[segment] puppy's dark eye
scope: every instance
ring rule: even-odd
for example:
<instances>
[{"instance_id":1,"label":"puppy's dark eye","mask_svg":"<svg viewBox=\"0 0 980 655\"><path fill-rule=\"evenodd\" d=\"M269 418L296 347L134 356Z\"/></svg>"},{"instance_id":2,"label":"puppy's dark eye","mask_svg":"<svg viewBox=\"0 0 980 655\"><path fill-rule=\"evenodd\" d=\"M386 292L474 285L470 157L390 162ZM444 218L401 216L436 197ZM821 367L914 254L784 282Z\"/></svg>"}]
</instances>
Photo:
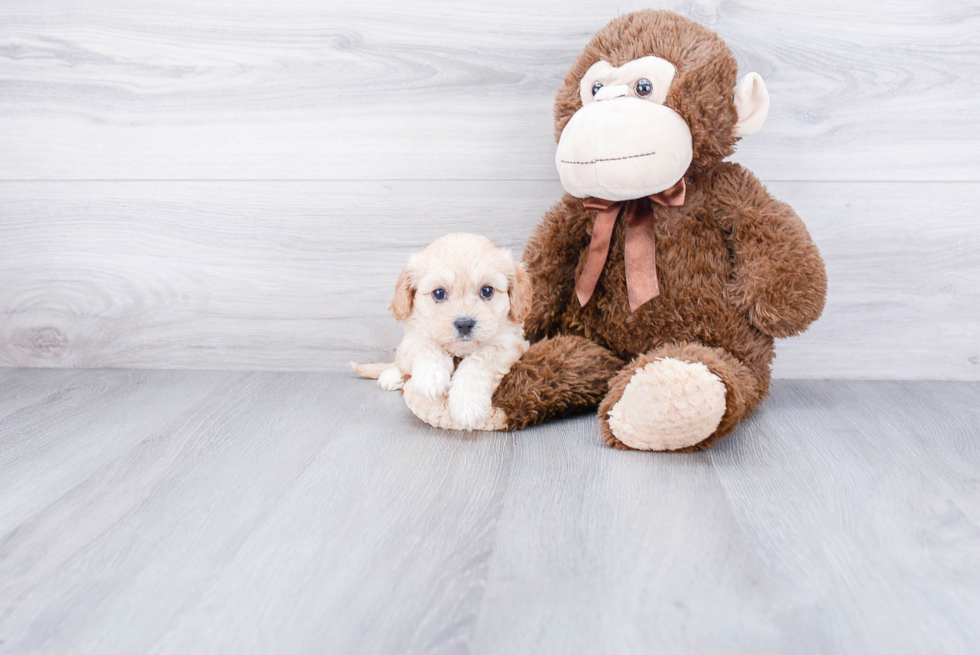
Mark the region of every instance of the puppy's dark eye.
<instances>
[{"instance_id":1,"label":"puppy's dark eye","mask_svg":"<svg viewBox=\"0 0 980 655\"><path fill-rule=\"evenodd\" d=\"M593 84L592 89L592 95L595 96L598 91L604 86L601 82L597 82Z\"/></svg>"},{"instance_id":2,"label":"puppy's dark eye","mask_svg":"<svg viewBox=\"0 0 980 655\"><path fill-rule=\"evenodd\" d=\"M644 78L637 81L635 88L636 92L638 96L643 97L648 96L652 91L652 84L649 80Z\"/></svg>"},{"instance_id":3,"label":"puppy's dark eye","mask_svg":"<svg viewBox=\"0 0 980 655\"><path fill-rule=\"evenodd\" d=\"M495 290L492 286L487 285L483 286L480 292L480 296L485 300L491 299L494 294Z\"/></svg>"},{"instance_id":4,"label":"puppy's dark eye","mask_svg":"<svg viewBox=\"0 0 980 655\"><path fill-rule=\"evenodd\" d=\"M440 288L439 289L435 289L432 293L433 300L437 302L444 301L447 297L447 293L444 289Z\"/></svg>"}]
</instances>

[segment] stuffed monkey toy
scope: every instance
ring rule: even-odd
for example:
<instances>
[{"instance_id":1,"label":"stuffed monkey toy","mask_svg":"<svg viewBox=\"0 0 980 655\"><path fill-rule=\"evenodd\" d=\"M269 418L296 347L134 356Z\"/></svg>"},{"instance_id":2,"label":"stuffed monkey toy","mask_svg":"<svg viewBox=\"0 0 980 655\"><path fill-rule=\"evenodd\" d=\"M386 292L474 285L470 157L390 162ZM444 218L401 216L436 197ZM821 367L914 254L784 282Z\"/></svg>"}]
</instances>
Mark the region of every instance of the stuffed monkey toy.
<instances>
[{"instance_id":1,"label":"stuffed monkey toy","mask_svg":"<svg viewBox=\"0 0 980 655\"><path fill-rule=\"evenodd\" d=\"M799 334L822 314L827 278L822 260L803 223L790 206L773 198L751 172L726 160L739 138L761 129L770 103L762 78L753 72L737 80L737 63L720 36L670 11L640 11L616 18L594 36L566 76L555 103L556 163L566 195L547 212L525 247L524 261L534 283L534 298L525 329L532 346L502 380L492 399L504 429L515 430L557 417L598 407L599 431L605 443L616 448L661 451L701 450L728 433L768 395L775 339ZM404 391L407 404L422 419L446 413L412 391L410 380Z\"/></svg>"}]
</instances>

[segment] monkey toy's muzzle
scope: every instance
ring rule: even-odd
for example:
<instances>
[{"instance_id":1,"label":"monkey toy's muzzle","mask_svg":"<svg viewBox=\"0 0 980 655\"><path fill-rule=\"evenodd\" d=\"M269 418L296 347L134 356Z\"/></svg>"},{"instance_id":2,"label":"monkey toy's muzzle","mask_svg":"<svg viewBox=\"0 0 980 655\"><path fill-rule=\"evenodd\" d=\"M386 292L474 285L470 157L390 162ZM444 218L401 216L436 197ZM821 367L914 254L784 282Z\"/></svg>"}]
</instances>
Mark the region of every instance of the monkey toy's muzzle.
<instances>
[{"instance_id":1,"label":"monkey toy's muzzle","mask_svg":"<svg viewBox=\"0 0 980 655\"><path fill-rule=\"evenodd\" d=\"M574 114L562 131L556 154L556 162L561 182L568 193L578 198L593 197L614 201L623 201L655 194L670 188L682 178L692 161L692 137L689 127L680 115L666 106L638 98L607 93L602 93Z\"/></svg>"}]
</instances>

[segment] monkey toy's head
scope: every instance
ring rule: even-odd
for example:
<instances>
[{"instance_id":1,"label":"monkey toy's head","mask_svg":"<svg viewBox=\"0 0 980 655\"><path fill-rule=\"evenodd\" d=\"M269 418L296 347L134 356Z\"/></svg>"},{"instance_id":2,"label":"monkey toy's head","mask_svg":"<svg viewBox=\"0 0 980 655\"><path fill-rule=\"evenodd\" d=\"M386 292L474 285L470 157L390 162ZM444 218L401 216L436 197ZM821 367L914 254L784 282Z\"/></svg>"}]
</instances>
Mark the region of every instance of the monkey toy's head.
<instances>
[{"instance_id":1,"label":"monkey toy's head","mask_svg":"<svg viewBox=\"0 0 980 655\"><path fill-rule=\"evenodd\" d=\"M737 62L719 35L672 12L647 10L628 14L612 21L595 35L569 71L556 99L555 116L558 145L556 163L563 186L573 197L592 197L615 201L631 200L665 191L680 181L689 170L703 169L731 154L739 137L760 130L769 108L768 93L760 76L750 72L736 84Z\"/></svg>"}]
</instances>

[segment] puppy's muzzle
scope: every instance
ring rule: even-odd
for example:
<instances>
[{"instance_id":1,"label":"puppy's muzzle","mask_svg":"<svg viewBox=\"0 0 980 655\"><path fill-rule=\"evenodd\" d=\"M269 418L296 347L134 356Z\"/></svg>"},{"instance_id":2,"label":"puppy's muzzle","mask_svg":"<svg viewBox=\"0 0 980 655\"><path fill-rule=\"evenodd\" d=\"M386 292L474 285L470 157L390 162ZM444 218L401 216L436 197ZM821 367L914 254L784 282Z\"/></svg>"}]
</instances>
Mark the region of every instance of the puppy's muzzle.
<instances>
[{"instance_id":1,"label":"puppy's muzzle","mask_svg":"<svg viewBox=\"0 0 980 655\"><path fill-rule=\"evenodd\" d=\"M455 319L453 324L458 335L463 338L469 337L477 323L475 319L471 317L460 317Z\"/></svg>"}]
</instances>

